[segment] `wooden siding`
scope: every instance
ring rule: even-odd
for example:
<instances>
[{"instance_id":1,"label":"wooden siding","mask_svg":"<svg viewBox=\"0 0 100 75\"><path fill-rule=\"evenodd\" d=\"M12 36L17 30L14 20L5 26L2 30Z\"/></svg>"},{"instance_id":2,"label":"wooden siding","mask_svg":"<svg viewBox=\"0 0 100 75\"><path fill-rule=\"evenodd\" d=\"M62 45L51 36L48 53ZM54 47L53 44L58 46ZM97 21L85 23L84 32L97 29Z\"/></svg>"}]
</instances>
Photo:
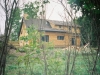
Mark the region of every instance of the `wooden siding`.
<instances>
[{"instance_id":1,"label":"wooden siding","mask_svg":"<svg viewBox=\"0 0 100 75\"><path fill-rule=\"evenodd\" d=\"M18 38L25 36L29 35L28 34L26 28L26 26L23 22L22 28L20 33L20 37ZM19 39L19 46L23 46L30 43L28 42L30 41L25 42L25 41Z\"/></svg>"},{"instance_id":2,"label":"wooden siding","mask_svg":"<svg viewBox=\"0 0 100 75\"><path fill-rule=\"evenodd\" d=\"M66 33L52 32L45 32L45 35L49 35L49 41L53 43L55 47L66 47L70 45L71 45L71 38L72 38L70 34ZM80 46L80 38L78 37L76 37L76 40L77 46ZM58 41L57 36L64 36L64 40L59 40Z\"/></svg>"}]
</instances>

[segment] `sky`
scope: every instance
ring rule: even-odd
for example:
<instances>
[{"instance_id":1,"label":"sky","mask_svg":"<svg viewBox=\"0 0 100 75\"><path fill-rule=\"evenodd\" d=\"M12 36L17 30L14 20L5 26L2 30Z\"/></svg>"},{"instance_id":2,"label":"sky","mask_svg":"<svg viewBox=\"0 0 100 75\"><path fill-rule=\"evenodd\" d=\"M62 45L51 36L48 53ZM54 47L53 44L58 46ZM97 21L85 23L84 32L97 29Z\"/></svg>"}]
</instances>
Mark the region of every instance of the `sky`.
<instances>
[{"instance_id":1,"label":"sky","mask_svg":"<svg viewBox=\"0 0 100 75\"><path fill-rule=\"evenodd\" d=\"M5 17L4 11L0 5L0 34L4 33L4 29ZM0 2L3 6L3 0L0 0Z\"/></svg>"},{"instance_id":2,"label":"sky","mask_svg":"<svg viewBox=\"0 0 100 75\"><path fill-rule=\"evenodd\" d=\"M62 18L63 17L59 16L64 14L63 10L64 10L61 4L56 1L58 0L53 1L55 0L52 0L49 4L45 5L47 6L46 11L46 17L47 19L56 20L62 20Z\"/></svg>"},{"instance_id":3,"label":"sky","mask_svg":"<svg viewBox=\"0 0 100 75\"><path fill-rule=\"evenodd\" d=\"M71 19L69 15L68 15L61 4L58 0L48 0L51 2L47 4L46 5L46 19L55 20L64 21L66 18L69 22ZM4 12L0 6L0 28L2 33L4 33L4 24L5 16ZM20 0L19 4L20 3L19 5L22 7L24 2L25 4L31 1L35 1L33 0ZM69 12L71 11L70 5L68 4L67 3L66 7ZM78 11L77 16L80 16L81 14L81 12L79 12ZM72 14L74 16L75 16L73 12ZM2 0L0 1L2 4ZM66 3L64 2L63 2L64 4ZM41 0L39 0L39 1L40 1ZM63 1L64 1L65 0L63 0Z\"/></svg>"},{"instance_id":4,"label":"sky","mask_svg":"<svg viewBox=\"0 0 100 75\"><path fill-rule=\"evenodd\" d=\"M51 2L47 4L46 5L46 11L45 9L46 15L46 19L57 20L62 20L62 17L59 15L63 15L64 17L63 13L64 14L63 10L64 10L62 6L58 1L59 0L48 0ZM25 4L29 2L33 1L35 0L21 0L20 3L21 6L24 2ZM39 0L39 1L40 1L41 0Z\"/></svg>"},{"instance_id":5,"label":"sky","mask_svg":"<svg viewBox=\"0 0 100 75\"><path fill-rule=\"evenodd\" d=\"M47 19L56 20L65 21L66 18L68 22L69 21L72 19L70 17L64 9L64 8L58 0L50 0L50 4L49 2L46 7L47 7L46 10L46 17ZM64 5L65 5L67 10L71 13L72 11L73 19L75 15L75 11L71 9L69 4L66 2L64 2L68 0L62 0ZM79 12L81 11L77 12L76 16L78 17L81 16L81 12Z\"/></svg>"}]
</instances>

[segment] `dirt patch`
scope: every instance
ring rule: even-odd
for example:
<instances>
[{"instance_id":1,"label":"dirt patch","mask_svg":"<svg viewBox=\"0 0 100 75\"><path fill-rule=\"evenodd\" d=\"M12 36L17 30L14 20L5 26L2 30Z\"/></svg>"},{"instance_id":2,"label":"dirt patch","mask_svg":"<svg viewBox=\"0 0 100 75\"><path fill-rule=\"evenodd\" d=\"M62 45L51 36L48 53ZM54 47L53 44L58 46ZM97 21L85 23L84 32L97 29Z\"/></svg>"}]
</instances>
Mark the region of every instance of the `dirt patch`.
<instances>
[{"instance_id":1,"label":"dirt patch","mask_svg":"<svg viewBox=\"0 0 100 75\"><path fill-rule=\"evenodd\" d=\"M12 54L16 56L24 56L26 53L19 52L14 49L10 49L9 52L9 54Z\"/></svg>"}]
</instances>

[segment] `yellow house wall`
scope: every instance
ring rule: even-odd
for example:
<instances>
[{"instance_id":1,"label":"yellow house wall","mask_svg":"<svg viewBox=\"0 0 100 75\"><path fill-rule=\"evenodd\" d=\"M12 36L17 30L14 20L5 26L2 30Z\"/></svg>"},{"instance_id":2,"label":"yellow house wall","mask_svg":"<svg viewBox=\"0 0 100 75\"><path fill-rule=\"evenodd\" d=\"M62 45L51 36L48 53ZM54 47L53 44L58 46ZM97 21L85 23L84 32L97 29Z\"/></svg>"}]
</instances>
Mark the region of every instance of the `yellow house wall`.
<instances>
[{"instance_id":1,"label":"yellow house wall","mask_svg":"<svg viewBox=\"0 0 100 75\"><path fill-rule=\"evenodd\" d=\"M20 37L18 38L25 36L29 35L28 34L26 28L26 26L23 22L22 28L20 33ZM25 42L24 40L19 40L19 46L23 46L30 43L28 42L30 41Z\"/></svg>"},{"instance_id":2,"label":"yellow house wall","mask_svg":"<svg viewBox=\"0 0 100 75\"><path fill-rule=\"evenodd\" d=\"M78 47L79 46L80 46L81 41L80 37L77 37L77 43L76 41Z\"/></svg>"},{"instance_id":3,"label":"yellow house wall","mask_svg":"<svg viewBox=\"0 0 100 75\"><path fill-rule=\"evenodd\" d=\"M46 32L45 35L49 35L49 42L52 42L56 48L56 46L57 46L61 47L59 46L64 46L68 44L68 43L65 42L65 39L68 37L66 36L65 35L65 34L54 32ZM57 40L57 36L65 36L64 38L66 38L63 40Z\"/></svg>"},{"instance_id":4,"label":"yellow house wall","mask_svg":"<svg viewBox=\"0 0 100 75\"><path fill-rule=\"evenodd\" d=\"M62 33L54 32L45 32L45 35L49 35L49 42L52 42L53 43L55 47L66 47L70 45L71 45L71 40L70 39L72 38L70 34L66 33ZM77 37L76 42L77 42L77 46L80 46L80 39L81 38ZM64 36L64 40L57 40L57 36Z\"/></svg>"},{"instance_id":5,"label":"yellow house wall","mask_svg":"<svg viewBox=\"0 0 100 75\"><path fill-rule=\"evenodd\" d=\"M26 29L26 25L24 24L23 23L22 28L20 34L20 36L27 36L28 34Z\"/></svg>"},{"instance_id":6,"label":"yellow house wall","mask_svg":"<svg viewBox=\"0 0 100 75\"><path fill-rule=\"evenodd\" d=\"M80 33L80 31L78 27L76 29L76 33ZM72 27L72 33L75 33L75 29L76 28Z\"/></svg>"}]
</instances>

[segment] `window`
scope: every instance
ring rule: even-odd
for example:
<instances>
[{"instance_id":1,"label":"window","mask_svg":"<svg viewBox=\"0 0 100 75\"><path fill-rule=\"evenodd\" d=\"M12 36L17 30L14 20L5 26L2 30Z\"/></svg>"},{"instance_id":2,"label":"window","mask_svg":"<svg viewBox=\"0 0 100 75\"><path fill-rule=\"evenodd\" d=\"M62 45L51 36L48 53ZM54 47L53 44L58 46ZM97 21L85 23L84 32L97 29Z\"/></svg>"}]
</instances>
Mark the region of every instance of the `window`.
<instances>
[{"instance_id":1,"label":"window","mask_svg":"<svg viewBox=\"0 0 100 75\"><path fill-rule=\"evenodd\" d=\"M48 21L46 21L46 25L50 25Z\"/></svg>"},{"instance_id":2,"label":"window","mask_svg":"<svg viewBox=\"0 0 100 75\"><path fill-rule=\"evenodd\" d=\"M58 27L61 28L61 26Z\"/></svg>"},{"instance_id":3,"label":"window","mask_svg":"<svg viewBox=\"0 0 100 75\"><path fill-rule=\"evenodd\" d=\"M71 31L71 27L69 25L69 31Z\"/></svg>"},{"instance_id":4,"label":"window","mask_svg":"<svg viewBox=\"0 0 100 75\"><path fill-rule=\"evenodd\" d=\"M71 40L71 44L74 45L75 45L75 38L72 38Z\"/></svg>"},{"instance_id":5,"label":"window","mask_svg":"<svg viewBox=\"0 0 100 75\"><path fill-rule=\"evenodd\" d=\"M44 35L43 37L42 35L42 39L41 37L42 41L49 42L49 35Z\"/></svg>"},{"instance_id":6,"label":"window","mask_svg":"<svg viewBox=\"0 0 100 75\"><path fill-rule=\"evenodd\" d=\"M64 40L64 36L57 36L57 40Z\"/></svg>"}]
</instances>

